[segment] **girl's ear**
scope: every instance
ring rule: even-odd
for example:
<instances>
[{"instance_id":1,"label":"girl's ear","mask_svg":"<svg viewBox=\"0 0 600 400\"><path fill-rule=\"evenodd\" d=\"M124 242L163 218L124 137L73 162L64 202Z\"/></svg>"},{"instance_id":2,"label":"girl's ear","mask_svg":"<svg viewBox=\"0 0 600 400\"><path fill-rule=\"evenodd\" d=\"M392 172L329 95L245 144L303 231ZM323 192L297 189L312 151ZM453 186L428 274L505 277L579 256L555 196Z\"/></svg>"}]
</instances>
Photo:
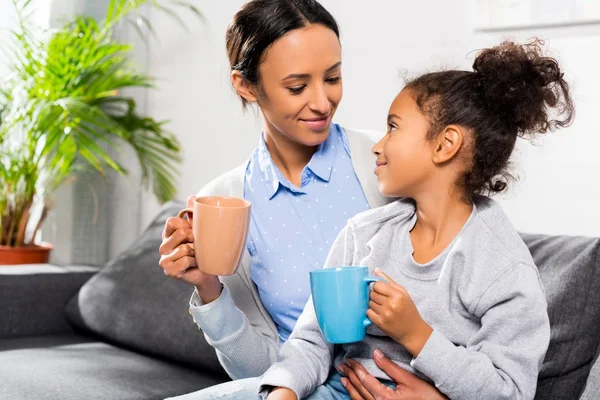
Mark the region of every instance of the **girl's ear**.
<instances>
[{"instance_id":1,"label":"girl's ear","mask_svg":"<svg viewBox=\"0 0 600 400\"><path fill-rule=\"evenodd\" d=\"M463 128L456 125L448 125L434 140L434 145L432 157L432 161L436 164L441 164L446 163L454 159L463 145Z\"/></svg>"},{"instance_id":2,"label":"girl's ear","mask_svg":"<svg viewBox=\"0 0 600 400\"><path fill-rule=\"evenodd\" d=\"M231 73L231 77L232 83L234 87L238 94L248 102L252 103L257 101L257 97L254 91L253 87L243 76L241 72L237 70L233 70Z\"/></svg>"}]
</instances>

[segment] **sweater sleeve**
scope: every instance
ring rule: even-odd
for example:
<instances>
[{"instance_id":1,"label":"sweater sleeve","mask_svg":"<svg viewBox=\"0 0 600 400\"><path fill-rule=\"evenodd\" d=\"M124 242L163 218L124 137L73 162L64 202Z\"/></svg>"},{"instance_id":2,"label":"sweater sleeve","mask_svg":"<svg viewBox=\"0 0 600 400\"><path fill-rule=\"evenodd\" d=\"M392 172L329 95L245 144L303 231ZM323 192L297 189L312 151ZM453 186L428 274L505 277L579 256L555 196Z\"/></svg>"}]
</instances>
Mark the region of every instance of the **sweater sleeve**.
<instances>
[{"instance_id":1,"label":"sweater sleeve","mask_svg":"<svg viewBox=\"0 0 600 400\"><path fill-rule=\"evenodd\" d=\"M537 379L550 340L550 328L546 300L535 268L530 265L518 264L502 275L485 290L474 307L473 314L481 319L481 328L469 341L466 346L457 346L438 331L434 331L418 356L410 362L413 367L433 380L438 389L450 398L463 399L533 399L535 395Z\"/></svg>"},{"instance_id":2,"label":"sweater sleeve","mask_svg":"<svg viewBox=\"0 0 600 400\"><path fill-rule=\"evenodd\" d=\"M231 379L240 379L259 376L266 371L273 362L277 360L278 343L251 324L247 316L237 308L233 300L228 286L224 286L221 294L215 301L204 305L195 290L190 301L190 313L198 327L202 330L208 343L216 349L219 360Z\"/></svg>"},{"instance_id":3,"label":"sweater sleeve","mask_svg":"<svg viewBox=\"0 0 600 400\"><path fill-rule=\"evenodd\" d=\"M220 277L225 286L219 298L208 304L203 304L195 290L189 303L189 311L198 327L203 332L208 343L215 348L219 361L232 379L238 379L261 376L276 360L279 344L277 333L274 326L269 325L270 316L262 308L257 295L253 291L251 279L244 279L243 271L249 270L249 260L242 259L241 264L238 268L239 273L226 277ZM210 182L197 193L196 197L217 195L243 197L244 173L247 166L247 162L226 173Z\"/></svg>"},{"instance_id":4,"label":"sweater sleeve","mask_svg":"<svg viewBox=\"0 0 600 400\"><path fill-rule=\"evenodd\" d=\"M259 389L260 394L265 398L273 387L285 387L293 390L299 399L307 397L320 385L326 381L333 363L333 352L334 346L326 342L319 327L311 296L289 339L282 347L278 357L278 362L273 365L262 377ZM352 264L353 246L353 236L349 224L340 233L331 249L325 264L325 268Z\"/></svg>"}]
</instances>

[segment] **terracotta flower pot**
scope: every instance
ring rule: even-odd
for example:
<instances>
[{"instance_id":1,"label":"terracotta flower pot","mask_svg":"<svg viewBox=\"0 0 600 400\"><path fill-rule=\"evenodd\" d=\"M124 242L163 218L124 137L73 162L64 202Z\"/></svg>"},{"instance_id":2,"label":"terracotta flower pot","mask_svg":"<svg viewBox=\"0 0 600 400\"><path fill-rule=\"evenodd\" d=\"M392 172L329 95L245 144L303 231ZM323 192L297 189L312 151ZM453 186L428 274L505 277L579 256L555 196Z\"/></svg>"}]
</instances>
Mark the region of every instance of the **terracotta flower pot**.
<instances>
[{"instance_id":1,"label":"terracotta flower pot","mask_svg":"<svg viewBox=\"0 0 600 400\"><path fill-rule=\"evenodd\" d=\"M18 247L0 246L0 265L30 264L34 264L41 263L39 264L48 263L50 252L52 249L52 245L48 243L43 242L37 245L34 245Z\"/></svg>"}]
</instances>

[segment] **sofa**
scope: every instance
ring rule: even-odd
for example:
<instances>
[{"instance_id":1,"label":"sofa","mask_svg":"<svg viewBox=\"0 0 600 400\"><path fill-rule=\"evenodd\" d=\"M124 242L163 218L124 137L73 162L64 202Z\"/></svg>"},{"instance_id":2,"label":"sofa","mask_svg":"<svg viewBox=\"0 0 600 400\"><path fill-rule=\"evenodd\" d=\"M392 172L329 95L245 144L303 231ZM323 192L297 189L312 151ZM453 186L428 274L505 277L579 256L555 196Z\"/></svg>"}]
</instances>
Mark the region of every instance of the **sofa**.
<instances>
[{"instance_id":1,"label":"sofa","mask_svg":"<svg viewBox=\"0 0 600 400\"><path fill-rule=\"evenodd\" d=\"M165 220L183 207L182 203L172 202L165 205L143 233L128 249L97 271L74 267L50 268L28 273L26 267L0 267L0 399L16 400L51 399L112 399L116 400L161 399L194 391L229 380L214 354L188 313L188 302L192 289L185 283L166 278L158 265L158 249ZM575 237L522 234L538 266L548 299L552 331L551 343L540 374L536 399L600 399L600 363L597 359L600 345L600 238Z\"/></svg>"}]
</instances>

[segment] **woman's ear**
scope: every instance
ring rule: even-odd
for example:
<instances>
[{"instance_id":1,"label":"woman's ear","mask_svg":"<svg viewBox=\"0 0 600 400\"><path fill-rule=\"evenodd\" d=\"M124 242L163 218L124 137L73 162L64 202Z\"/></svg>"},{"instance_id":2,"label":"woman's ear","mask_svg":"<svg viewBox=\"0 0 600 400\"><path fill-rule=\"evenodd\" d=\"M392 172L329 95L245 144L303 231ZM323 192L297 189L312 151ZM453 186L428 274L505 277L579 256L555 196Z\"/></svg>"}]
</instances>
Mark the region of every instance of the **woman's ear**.
<instances>
[{"instance_id":1,"label":"woman's ear","mask_svg":"<svg viewBox=\"0 0 600 400\"><path fill-rule=\"evenodd\" d=\"M257 101L257 97L252 86L243 76L241 72L237 70L233 70L231 73L231 78L233 86L239 95L243 98L248 102L252 103Z\"/></svg>"},{"instance_id":2,"label":"woman's ear","mask_svg":"<svg viewBox=\"0 0 600 400\"><path fill-rule=\"evenodd\" d=\"M459 151L463 145L464 131L462 127L455 125L448 125L434 140L435 145L433 150L432 159L435 164L442 164L451 161Z\"/></svg>"}]
</instances>

